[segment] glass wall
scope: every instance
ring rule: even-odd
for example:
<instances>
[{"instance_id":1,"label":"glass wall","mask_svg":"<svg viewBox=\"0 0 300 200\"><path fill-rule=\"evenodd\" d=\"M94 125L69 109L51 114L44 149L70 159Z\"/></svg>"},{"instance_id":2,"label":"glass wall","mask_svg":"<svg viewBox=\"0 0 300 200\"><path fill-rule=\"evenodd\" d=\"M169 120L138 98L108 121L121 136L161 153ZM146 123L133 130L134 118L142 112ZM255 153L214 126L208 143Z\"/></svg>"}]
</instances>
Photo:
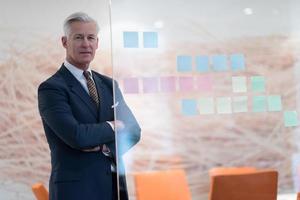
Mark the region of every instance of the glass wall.
<instances>
[{"instance_id":1,"label":"glass wall","mask_svg":"<svg viewBox=\"0 0 300 200\"><path fill-rule=\"evenodd\" d=\"M140 142L133 146L132 137L125 138L129 130L119 129L118 136L119 162L123 159L125 163L130 199L135 199L138 193L137 174L183 170L192 198L202 200L208 199L210 184L209 170L216 167L254 167L258 169L276 169L279 173L278 193L283 194L299 191L299 117L298 99L299 69L299 20L300 3L294 0L287 1L273 0L264 1L236 0L216 1L192 0L188 1L176 0L154 1L138 0L112 0L111 5L113 75L116 80L125 100L136 118L142 130ZM121 105L116 111L116 119L125 120ZM121 95L115 87L115 105L123 101ZM171 186L178 188L178 181Z\"/></svg>"}]
</instances>

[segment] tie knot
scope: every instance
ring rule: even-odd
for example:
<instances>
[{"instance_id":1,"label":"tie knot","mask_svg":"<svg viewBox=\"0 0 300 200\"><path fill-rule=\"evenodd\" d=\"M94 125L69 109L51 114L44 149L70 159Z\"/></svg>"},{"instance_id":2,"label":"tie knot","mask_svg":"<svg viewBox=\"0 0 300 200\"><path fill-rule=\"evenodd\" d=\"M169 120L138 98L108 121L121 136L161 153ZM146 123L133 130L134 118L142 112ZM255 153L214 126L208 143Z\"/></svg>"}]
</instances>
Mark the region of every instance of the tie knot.
<instances>
[{"instance_id":1,"label":"tie knot","mask_svg":"<svg viewBox=\"0 0 300 200\"><path fill-rule=\"evenodd\" d=\"M83 73L84 77L88 80L89 79L91 79L91 73L88 71L84 71Z\"/></svg>"}]
</instances>

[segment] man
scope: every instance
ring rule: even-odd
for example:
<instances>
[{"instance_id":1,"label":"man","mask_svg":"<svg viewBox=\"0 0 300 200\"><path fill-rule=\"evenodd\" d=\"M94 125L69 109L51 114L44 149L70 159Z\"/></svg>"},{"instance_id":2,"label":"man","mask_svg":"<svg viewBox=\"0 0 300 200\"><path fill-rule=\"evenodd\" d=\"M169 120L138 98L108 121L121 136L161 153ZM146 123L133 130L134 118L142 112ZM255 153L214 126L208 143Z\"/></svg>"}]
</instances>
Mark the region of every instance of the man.
<instances>
[{"instance_id":1,"label":"man","mask_svg":"<svg viewBox=\"0 0 300 200\"><path fill-rule=\"evenodd\" d=\"M98 26L95 20L84 13L74 13L67 18L64 23L64 35L61 40L63 46L66 50L66 59L58 71L52 76L41 84L38 89L38 95L39 109L48 143L51 151L51 175L49 183L50 200L117 200L119 191L119 199L128 200L123 164L120 156L140 140L140 128L135 118L124 101L116 82L113 83L112 79L91 70L90 63L93 59L98 45ZM115 135L117 139L118 152L116 154ZM117 179L116 166L119 172L119 182ZM115 102L113 98L113 87L115 94ZM116 120L114 114L114 109L116 114Z\"/></svg>"}]
</instances>

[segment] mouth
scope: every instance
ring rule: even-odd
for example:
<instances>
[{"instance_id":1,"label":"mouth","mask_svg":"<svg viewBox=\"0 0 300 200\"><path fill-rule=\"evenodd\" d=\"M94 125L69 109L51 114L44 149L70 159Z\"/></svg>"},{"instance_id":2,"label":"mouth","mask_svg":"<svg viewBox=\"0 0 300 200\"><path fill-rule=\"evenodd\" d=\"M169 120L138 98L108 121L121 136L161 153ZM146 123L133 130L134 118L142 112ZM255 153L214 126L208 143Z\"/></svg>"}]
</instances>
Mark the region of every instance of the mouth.
<instances>
[{"instance_id":1,"label":"mouth","mask_svg":"<svg viewBox=\"0 0 300 200\"><path fill-rule=\"evenodd\" d=\"M88 51L84 51L82 52L78 52L83 55L89 55L93 53Z\"/></svg>"}]
</instances>

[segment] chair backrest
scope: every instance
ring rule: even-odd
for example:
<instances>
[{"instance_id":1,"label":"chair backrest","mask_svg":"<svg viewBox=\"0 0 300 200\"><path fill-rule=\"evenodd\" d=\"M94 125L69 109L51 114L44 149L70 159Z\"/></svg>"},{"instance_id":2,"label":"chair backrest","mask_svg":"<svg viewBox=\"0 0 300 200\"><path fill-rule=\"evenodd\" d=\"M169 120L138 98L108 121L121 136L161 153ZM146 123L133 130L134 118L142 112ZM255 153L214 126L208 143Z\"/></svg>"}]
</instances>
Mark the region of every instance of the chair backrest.
<instances>
[{"instance_id":1,"label":"chair backrest","mask_svg":"<svg viewBox=\"0 0 300 200\"><path fill-rule=\"evenodd\" d=\"M49 200L49 195L48 191L42 183L37 183L33 185L32 186L32 190L37 200Z\"/></svg>"},{"instance_id":2,"label":"chair backrest","mask_svg":"<svg viewBox=\"0 0 300 200\"><path fill-rule=\"evenodd\" d=\"M277 192L278 172L274 170L262 170L260 171L248 172L236 174L231 174L215 175L211 177L212 184L210 194L210 200L276 200L277 196Z\"/></svg>"},{"instance_id":3,"label":"chair backrest","mask_svg":"<svg viewBox=\"0 0 300 200\"><path fill-rule=\"evenodd\" d=\"M188 185L185 172L186 171L178 169L180 170L159 171L138 173L134 174L135 183L136 195L137 200L191 200L191 196Z\"/></svg>"},{"instance_id":4,"label":"chair backrest","mask_svg":"<svg viewBox=\"0 0 300 200\"><path fill-rule=\"evenodd\" d=\"M253 167L215 167L217 168L212 168L209 172L210 177L217 175L234 174L242 174L246 173L253 172L257 171L257 169Z\"/></svg>"},{"instance_id":5,"label":"chair backrest","mask_svg":"<svg viewBox=\"0 0 300 200\"><path fill-rule=\"evenodd\" d=\"M297 193L297 200L300 200L300 193Z\"/></svg>"}]
</instances>

